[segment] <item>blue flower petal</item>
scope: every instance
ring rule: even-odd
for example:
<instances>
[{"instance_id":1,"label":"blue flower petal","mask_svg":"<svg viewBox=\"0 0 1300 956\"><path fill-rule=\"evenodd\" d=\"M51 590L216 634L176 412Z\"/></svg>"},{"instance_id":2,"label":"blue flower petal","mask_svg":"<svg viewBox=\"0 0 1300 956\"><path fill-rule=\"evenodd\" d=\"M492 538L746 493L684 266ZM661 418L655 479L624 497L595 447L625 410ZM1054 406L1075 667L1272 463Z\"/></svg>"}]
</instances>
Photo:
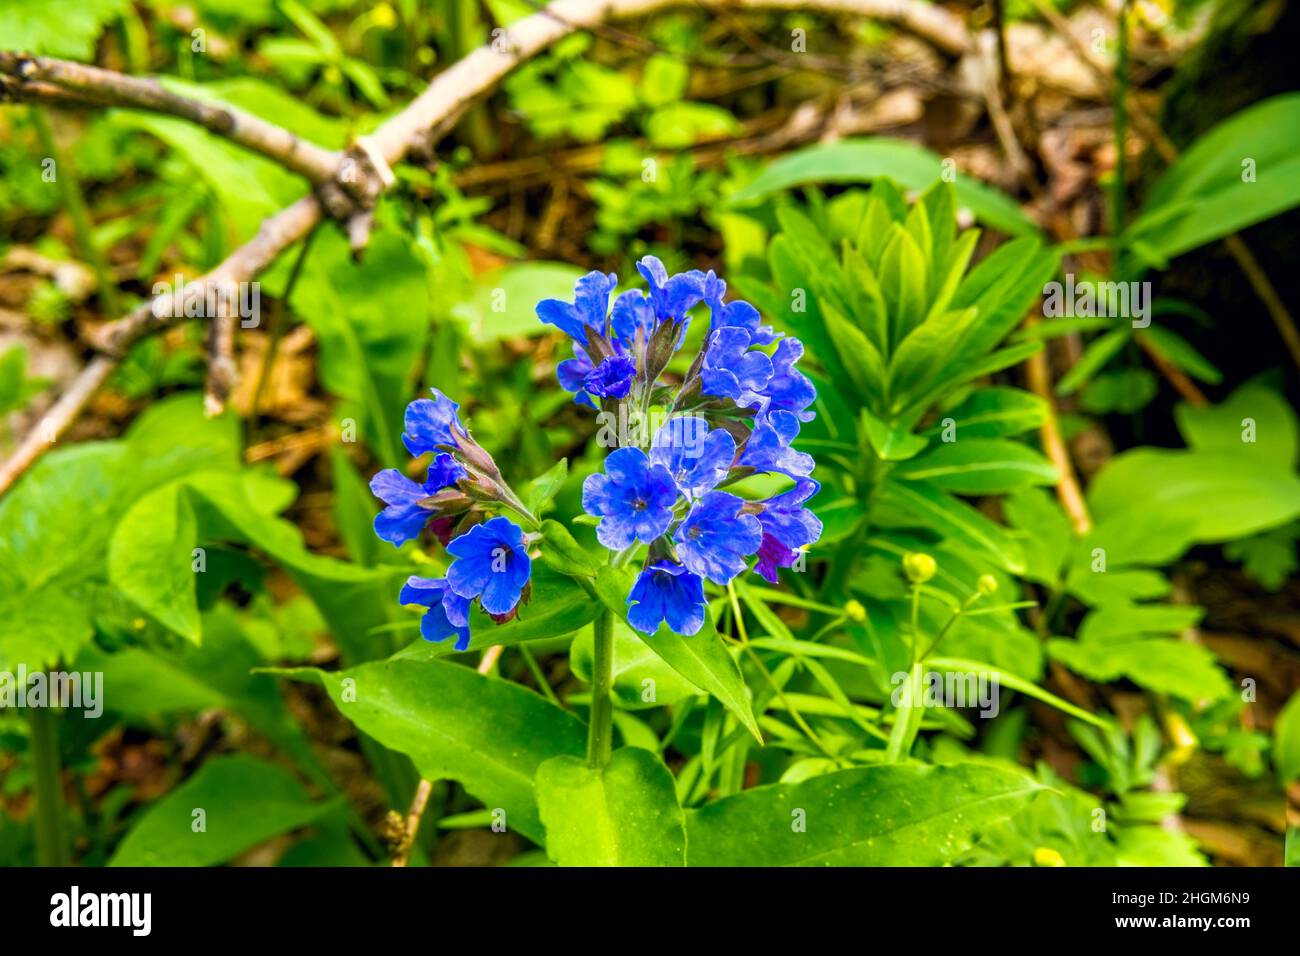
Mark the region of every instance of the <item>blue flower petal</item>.
<instances>
[{"instance_id":1,"label":"blue flower petal","mask_svg":"<svg viewBox=\"0 0 1300 956\"><path fill-rule=\"evenodd\" d=\"M605 460L605 473L587 476L583 486L583 508L587 513L601 518L596 537L610 550L622 550L637 541L648 543L666 532L673 519L672 508L678 497L677 487L670 472L662 464L652 464L644 452L635 447L615 449Z\"/></svg>"},{"instance_id":2,"label":"blue flower petal","mask_svg":"<svg viewBox=\"0 0 1300 956\"><path fill-rule=\"evenodd\" d=\"M440 446L457 446L457 436L467 434L458 417L458 404L445 396L437 389L431 389L435 399L419 399L410 403L407 407L405 415L405 431L402 437L407 450L416 457L436 449Z\"/></svg>"},{"instance_id":3,"label":"blue flower petal","mask_svg":"<svg viewBox=\"0 0 1300 956\"><path fill-rule=\"evenodd\" d=\"M671 561L662 560L648 566L641 572L628 597L628 623L638 631L650 635L656 632L661 622L666 621L674 632L687 636L696 634L703 625L706 607L702 578Z\"/></svg>"},{"instance_id":4,"label":"blue flower petal","mask_svg":"<svg viewBox=\"0 0 1300 956\"><path fill-rule=\"evenodd\" d=\"M724 585L746 569L745 558L758 550L762 539L762 528L755 516L740 513L745 502L737 496L715 490L707 493L697 501L674 534L678 557L687 569L719 585Z\"/></svg>"},{"instance_id":5,"label":"blue flower petal","mask_svg":"<svg viewBox=\"0 0 1300 956\"><path fill-rule=\"evenodd\" d=\"M414 577L409 577L400 594L398 602L404 605L420 605L429 609L421 618L421 634L424 639L431 642L440 642L453 635L457 635L456 650L461 651L468 649L470 638L468 623L469 602L449 589L445 579Z\"/></svg>"},{"instance_id":6,"label":"blue flower petal","mask_svg":"<svg viewBox=\"0 0 1300 956\"><path fill-rule=\"evenodd\" d=\"M669 420L659 429L653 440L651 457L654 462L664 465L672 475L682 493L689 498L695 498L716 487L727 475L735 457L736 447L734 438L723 428L709 430L707 420L697 416L680 416Z\"/></svg>"},{"instance_id":7,"label":"blue flower petal","mask_svg":"<svg viewBox=\"0 0 1300 956\"><path fill-rule=\"evenodd\" d=\"M474 527L448 544L446 550L456 558L446 572L448 587L458 595L468 600L478 597L484 610L491 614L506 614L515 607L531 573L531 562L524 544L522 530L507 518L498 516Z\"/></svg>"}]
</instances>

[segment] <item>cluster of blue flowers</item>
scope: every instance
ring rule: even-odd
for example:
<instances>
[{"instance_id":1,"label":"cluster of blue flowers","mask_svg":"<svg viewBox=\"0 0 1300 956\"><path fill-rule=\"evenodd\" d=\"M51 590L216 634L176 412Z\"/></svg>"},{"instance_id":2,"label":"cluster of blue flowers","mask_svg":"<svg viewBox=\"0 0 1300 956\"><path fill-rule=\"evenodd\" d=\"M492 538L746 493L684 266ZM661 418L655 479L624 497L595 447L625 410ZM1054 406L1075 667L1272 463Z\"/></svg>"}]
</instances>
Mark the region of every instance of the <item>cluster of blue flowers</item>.
<instances>
[{"instance_id":1,"label":"cluster of blue flowers","mask_svg":"<svg viewBox=\"0 0 1300 956\"><path fill-rule=\"evenodd\" d=\"M794 565L798 551L819 539L823 525L805 504L820 488L811 477L813 458L792 448L802 423L811 420L816 391L811 381L795 367L804 350L798 339L777 336L751 304L740 300L724 303L726 283L712 272L691 271L669 276L660 260L647 256L637 266L650 291L626 290L610 304L617 276L592 272L577 281L573 303L548 298L537 305L538 316L572 337L574 358L560 363L557 376L579 403L610 412L621 405L647 420L652 409L667 408L668 419L648 437L610 452L602 472L588 477L583 486L583 510L600 519L596 536L605 547L629 557L640 544L649 546L642 569L628 596L628 622L637 630L652 635L664 621L677 634L696 634L705 618L704 578L723 586L747 569L747 558L757 555L755 571L774 584L778 568ZM702 348L679 385L666 384L659 379L685 338L692 307L705 302L712 322ZM792 489L764 501L747 501L720 488L758 472L782 474L793 481Z\"/></svg>"},{"instance_id":2,"label":"cluster of blue flowers","mask_svg":"<svg viewBox=\"0 0 1300 956\"><path fill-rule=\"evenodd\" d=\"M505 516L488 517L484 505L492 501L523 511L492 458L472 438L459 419L458 405L434 388L433 399L419 399L407 406L403 442L413 457L434 453L423 484L413 481L394 468L381 471L371 480L371 491L387 504L373 522L377 535L397 547L418 537L428 526L453 558L444 578L410 577L401 591L399 602L428 608L421 621L421 633L427 641L442 641L456 634L456 650L466 650L470 640L469 611L474 600L500 624L514 616L522 597L525 601L532 564L528 552L529 538L519 526Z\"/></svg>"},{"instance_id":3,"label":"cluster of blue flowers","mask_svg":"<svg viewBox=\"0 0 1300 956\"><path fill-rule=\"evenodd\" d=\"M639 631L652 635L663 622L680 635L696 634L705 619L704 579L723 586L747 569L749 557L758 557L753 570L775 584L779 568L793 566L799 550L818 540L823 525L805 504L820 488L811 477L813 458L791 447L817 395L812 382L794 367L804 351L799 340L776 335L747 301L723 302L727 284L713 273L694 270L669 277L660 260L646 256L637 266L650 291L626 290L610 303L618 278L593 271L577 281L573 302L547 298L536 306L539 317L572 337L574 357L559 364L557 377L578 403L607 412L634 413L637 436L606 456L603 472L587 476L583 486L583 510L598 518L597 538L624 561L647 545L643 566L628 596L628 622ZM468 648L470 608L475 601L498 622L510 619L527 596L531 563L527 549L537 537L495 511L506 510L534 521L502 477L493 459L474 441L459 419L458 405L435 389L432 399L419 399L406 408L404 443L413 457L433 453L424 483L415 482L393 468L376 474L370 488L387 505L374 521L377 535L398 547L430 528L453 558L444 578L411 577L401 591L401 603L426 606L420 631L431 642L457 635L456 649ZM691 309L704 302L712 320L702 348L679 384L660 379L685 339ZM722 488L756 473L779 473L794 482L788 491L764 500L748 501ZM641 426L658 412L665 420L656 430Z\"/></svg>"}]
</instances>

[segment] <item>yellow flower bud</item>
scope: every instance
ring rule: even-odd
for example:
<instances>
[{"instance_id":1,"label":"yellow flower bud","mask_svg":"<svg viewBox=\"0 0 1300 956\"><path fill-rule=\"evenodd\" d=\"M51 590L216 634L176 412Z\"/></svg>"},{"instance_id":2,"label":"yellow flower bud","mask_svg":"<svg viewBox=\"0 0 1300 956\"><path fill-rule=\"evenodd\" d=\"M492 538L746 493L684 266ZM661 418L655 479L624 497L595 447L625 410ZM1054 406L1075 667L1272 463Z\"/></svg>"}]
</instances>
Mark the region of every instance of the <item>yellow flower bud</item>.
<instances>
[{"instance_id":1,"label":"yellow flower bud","mask_svg":"<svg viewBox=\"0 0 1300 956\"><path fill-rule=\"evenodd\" d=\"M922 584L933 578L937 571L937 563L931 555L921 552L910 552L904 556L902 563L904 572L910 582L917 584Z\"/></svg>"},{"instance_id":2,"label":"yellow flower bud","mask_svg":"<svg viewBox=\"0 0 1300 956\"><path fill-rule=\"evenodd\" d=\"M997 592L999 585L997 580L993 575L986 574L980 576L977 583L978 589L983 596L990 596Z\"/></svg>"},{"instance_id":3,"label":"yellow flower bud","mask_svg":"<svg viewBox=\"0 0 1300 956\"><path fill-rule=\"evenodd\" d=\"M850 620L856 623L863 623L867 618L866 609L858 600L850 600L845 604L844 609L845 616Z\"/></svg>"},{"instance_id":4,"label":"yellow flower bud","mask_svg":"<svg viewBox=\"0 0 1300 956\"><path fill-rule=\"evenodd\" d=\"M1066 862L1060 853L1056 850L1049 847L1038 847L1033 852L1032 858L1035 866L1046 867L1062 867L1066 866Z\"/></svg>"}]
</instances>

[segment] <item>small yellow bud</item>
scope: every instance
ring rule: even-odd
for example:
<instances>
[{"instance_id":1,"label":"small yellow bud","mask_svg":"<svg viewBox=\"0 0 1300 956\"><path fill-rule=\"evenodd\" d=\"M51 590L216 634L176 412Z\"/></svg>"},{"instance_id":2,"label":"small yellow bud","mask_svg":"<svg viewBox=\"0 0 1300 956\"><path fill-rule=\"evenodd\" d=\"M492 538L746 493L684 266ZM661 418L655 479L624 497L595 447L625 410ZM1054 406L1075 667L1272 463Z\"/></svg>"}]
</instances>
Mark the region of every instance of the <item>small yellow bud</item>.
<instances>
[{"instance_id":1,"label":"small yellow bud","mask_svg":"<svg viewBox=\"0 0 1300 956\"><path fill-rule=\"evenodd\" d=\"M1167 711L1164 716L1165 729L1172 745L1168 758L1170 762L1176 765L1182 764L1189 760L1199 745L1199 741L1182 715L1175 711Z\"/></svg>"},{"instance_id":2,"label":"small yellow bud","mask_svg":"<svg viewBox=\"0 0 1300 956\"><path fill-rule=\"evenodd\" d=\"M866 609L858 600L850 600L845 604L844 609L845 616L850 620L856 623L863 623L867 618Z\"/></svg>"},{"instance_id":3,"label":"small yellow bud","mask_svg":"<svg viewBox=\"0 0 1300 956\"><path fill-rule=\"evenodd\" d=\"M1060 853L1056 850L1049 847L1038 847L1033 852L1032 858L1035 866L1046 867L1062 867L1066 866L1066 862Z\"/></svg>"},{"instance_id":4,"label":"small yellow bud","mask_svg":"<svg viewBox=\"0 0 1300 956\"><path fill-rule=\"evenodd\" d=\"M997 592L999 585L997 579L990 574L980 575L977 584L978 589L983 596L991 596Z\"/></svg>"},{"instance_id":5,"label":"small yellow bud","mask_svg":"<svg viewBox=\"0 0 1300 956\"><path fill-rule=\"evenodd\" d=\"M917 584L922 584L933 578L937 571L937 563L931 555L921 552L910 552L904 556L902 563L904 572L910 582Z\"/></svg>"}]
</instances>

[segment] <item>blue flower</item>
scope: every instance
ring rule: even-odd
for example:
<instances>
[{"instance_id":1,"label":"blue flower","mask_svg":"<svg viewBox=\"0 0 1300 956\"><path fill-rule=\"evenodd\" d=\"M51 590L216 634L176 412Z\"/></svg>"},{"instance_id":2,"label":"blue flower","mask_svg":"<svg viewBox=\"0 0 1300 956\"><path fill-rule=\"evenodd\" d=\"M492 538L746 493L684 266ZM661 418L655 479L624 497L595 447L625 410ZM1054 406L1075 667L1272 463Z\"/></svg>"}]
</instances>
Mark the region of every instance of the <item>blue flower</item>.
<instances>
[{"instance_id":1,"label":"blue flower","mask_svg":"<svg viewBox=\"0 0 1300 956\"><path fill-rule=\"evenodd\" d=\"M711 270L705 276L702 288L703 298L710 310L712 331L722 327L736 327L746 329L750 334L752 345L768 345L778 337L771 327L762 325L760 313L753 305L742 300L737 300L724 305L722 299L726 292L727 284Z\"/></svg>"},{"instance_id":2,"label":"blue flower","mask_svg":"<svg viewBox=\"0 0 1300 956\"><path fill-rule=\"evenodd\" d=\"M816 389L811 380L793 366L804 354L804 347L798 339L786 338L779 343L771 358L773 375L760 392L766 400L766 408L769 412L779 410L793 413L803 422L811 421L816 414L805 410L816 400Z\"/></svg>"},{"instance_id":3,"label":"blue flower","mask_svg":"<svg viewBox=\"0 0 1300 956\"><path fill-rule=\"evenodd\" d=\"M386 506L374 519L374 530L380 538L398 546L418 537L430 519L437 517L436 512L418 505L420 501L466 477L466 470L448 454L438 454L430 465L425 482L420 484L408 478L395 469L388 469L378 472L371 480L370 487L373 494L385 502Z\"/></svg>"},{"instance_id":4,"label":"blue flower","mask_svg":"<svg viewBox=\"0 0 1300 956\"><path fill-rule=\"evenodd\" d=\"M682 494L692 500L715 488L727 475L735 458L736 446L734 438L724 429L720 428L710 431L706 419L696 416L681 416L669 420L657 431L652 443L651 460L666 467L673 477Z\"/></svg>"},{"instance_id":5,"label":"blue flower","mask_svg":"<svg viewBox=\"0 0 1300 956\"><path fill-rule=\"evenodd\" d=\"M603 274L598 271L593 271L578 279L575 285L574 303L556 299L544 299L536 305L536 313L541 321L555 325L580 344L586 344L586 329L590 328L599 336L604 336L610 295L617 284L616 274Z\"/></svg>"},{"instance_id":6,"label":"blue flower","mask_svg":"<svg viewBox=\"0 0 1300 956\"><path fill-rule=\"evenodd\" d=\"M640 632L650 635L656 632L661 622L666 621L674 632L687 636L696 634L703 624L706 607L702 580L699 576L668 560L661 560L647 566L640 574L627 599L629 606L627 617L629 624Z\"/></svg>"},{"instance_id":7,"label":"blue flower","mask_svg":"<svg viewBox=\"0 0 1300 956\"><path fill-rule=\"evenodd\" d=\"M620 399L627 396L631 388L632 382L636 374L636 362L628 355L617 353L607 357L597 366L587 374L584 380L585 391L596 396Z\"/></svg>"},{"instance_id":8,"label":"blue flower","mask_svg":"<svg viewBox=\"0 0 1300 956\"><path fill-rule=\"evenodd\" d=\"M820 538L823 528L822 521L803 504L820 490L819 483L809 478L797 479L793 488L762 503L762 511L757 515L764 535L758 552L759 560L754 570L771 583L777 583L777 568L792 566L797 550L813 543Z\"/></svg>"},{"instance_id":9,"label":"blue flower","mask_svg":"<svg viewBox=\"0 0 1300 956\"><path fill-rule=\"evenodd\" d=\"M704 274L698 270L692 270L669 277L662 262L654 256L646 256L637 263L637 269L650 287L649 299L659 322L683 319L688 311L703 299Z\"/></svg>"},{"instance_id":10,"label":"blue flower","mask_svg":"<svg viewBox=\"0 0 1300 956\"><path fill-rule=\"evenodd\" d=\"M522 529L506 518L498 516L474 527L448 544L446 550L455 557L447 572L447 584L453 592L465 599L479 598L485 612L495 615L504 615L514 609L530 576L531 562L524 544Z\"/></svg>"},{"instance_id":11,"label":"blue flower","mask_svg":"<svg viewBox=\"0 0 1300 956\"><path fill-rule=\"evenodd\" d=\"M567 391L574 393L574 402L596 409L596 405L588 395L586 389L586 379L594 370L588 354L583 346L573 343L574 358L560 362L557 367L557 377L562 387Z\"/></svg>"},{"instance_id":12,"label":"blue flower","mask_svg":"<svg viewBox=\"0 0 1300 956\"><path fill-rule=\"evenodd\" d=\"M808 477L816 464L811 456L792 449L791 444L798 434L800 425L799 419L793 412L778 410L759 417L738 461L738 465L751 467L760 472L777 472L792 478Z\"/></svg>"},{"instance_id":13,"label":"blue flower","mask_svg":"<svg viewBox=\"0 0 1300 956\"><path fill-rule=\"evenodd\" d=\"M745 557L755 553L761 544L762 530L757 518L741 512L746 502L734 495L716 490L705 493L693 507L674 534L678 556L687 569L723 586L746 569Z\"/></svg>"},{"instance_id":14,"label":"blue flower","mask_svg":"<svg viewBox=\"0 0 1300 956\"><path fill-rule=\"evenodd\" d=\"M458 404L445 396L437 389L431 389L435 399L419 399L410 403L407 407L405 415L405 432L402 437L407 450L415 457L445 446L458 447L458 438L468 434L458 418Z\"/></svg>"},{"instance_id":15,"label":"blue flower","mask_svg":"<svg viewBox=\"0 0 1300 956\"><path fill-rule=\"evenodd\" d=\"M647 340L656 327L656 317L652 302L639 290L630 290L623 293L615 300L611 313L611 328L616 339L624 348L630 348L635 344L637 330L641 330Z\"/></svg>"},{"instance_id":16,"label":"blue flower","mask_svg":"<svg viewBox=\"0 0 1300 956\"><path fill-rule=\"evenodd\" d=\"M758 399L758 392L767 385L773 374L772 360L762 351L748 351L751 344L750 333L742 328L724 327L714 331L709 336L700 373L702 389L706 395L731 398L743 405L750 404Z\"/></svg>"},{"instance_id":17,"label":"blue flower","mask_svg":"<svg viewBox=\"0 0 1300 956\"><path fill-rule=\"evenodd\" d=\"M673 519L672 509L678 498L677 487L669 470L661 464L653 464L640 448L627 447L615 450L605 459L605 474L591 474L585 480L583 486L583 509L590 515L602 517L596 532L601 544L612 550L623 550L637 541L648 543L666 532Z\"/></svg>"},{"instance_id":18,"label":"blue flower","mask_svg":"<svg viewBox=\"0 0 1300 956\"><path fill-rule=\"evenodd\" d=\"M454 634L458 637L454 648L458 651L467 650L470 641L469 618L469 601L449 589L447 580L411 576L402 588L398 602L403 605L419 605L429 608L420 620L421 635L426 641L441 642Z\"/></svg>"}]
</instances>

